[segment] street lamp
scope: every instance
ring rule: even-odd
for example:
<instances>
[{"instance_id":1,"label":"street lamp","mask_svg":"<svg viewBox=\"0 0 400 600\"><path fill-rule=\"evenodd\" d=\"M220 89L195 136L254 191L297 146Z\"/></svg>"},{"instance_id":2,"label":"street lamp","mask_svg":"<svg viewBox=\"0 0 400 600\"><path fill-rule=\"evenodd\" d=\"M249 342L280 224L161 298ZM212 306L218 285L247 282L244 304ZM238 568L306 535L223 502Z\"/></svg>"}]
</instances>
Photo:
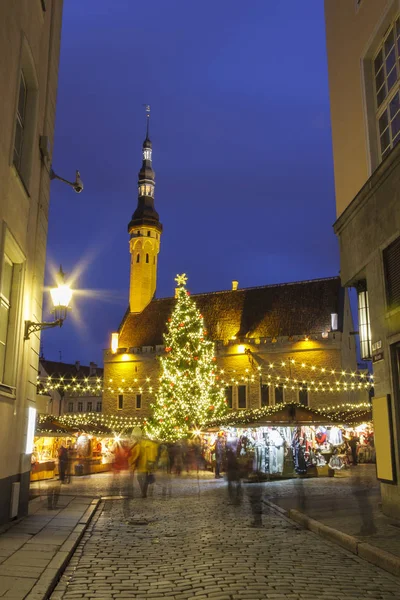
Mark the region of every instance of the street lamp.
<instances>
[{"instance_id":1,"label":"street lamp","mask_svg":"<svg viewBox=\"0 0 400 600\"><path fill-rule=\"evenodd\" d=\"M72 182L63 178L59 176L54 172L52 168L50 170L50 180L52 180L56 179L65 183L73 188L76 193L80 193L83 191L84 187L83 183L80 177L80 173L77 169L76 172L76 177L74 182Z\"/></svg>"},{"instance_id":2,"label":"street lamp","mask_svg":"<svg viewBox=\"0 0 400 600\"><path fill-rule=\"evenodd\" d=\"M58 276L58 283L57 287L51 289L50 292L53 304L53 312L55 316L55 320L51 322L35 322L27 320L25 322L25 332L24 339L28 340L31 333L59 326L60 328L62 325L64 320L66 319L69 306L73 292L70 287L70 286L65 283L65 276L60 265L60 270Z\"/></svg>"}]
</instances>

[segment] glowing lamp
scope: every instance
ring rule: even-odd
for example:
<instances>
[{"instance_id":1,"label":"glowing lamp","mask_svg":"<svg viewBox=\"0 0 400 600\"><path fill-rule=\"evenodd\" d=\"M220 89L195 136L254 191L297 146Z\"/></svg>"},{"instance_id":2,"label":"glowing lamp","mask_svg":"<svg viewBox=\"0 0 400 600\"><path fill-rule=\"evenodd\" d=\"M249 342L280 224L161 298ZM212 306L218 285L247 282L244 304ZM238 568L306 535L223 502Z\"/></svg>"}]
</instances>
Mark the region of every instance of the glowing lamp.
<instances>
[{"instance_id":1,"label":"glowing lamp","mask_svg":"<svg viewBox=\"0 0 400 600\"><path fill-rule=\"evenodd\" d=\"M27 320L25 322L25 333L24 338L25 340L29 339L31 333L59 326L60 328L66 318L73 292L70 287L70 286L65 283L65 275L62 270L61 265L58 275L58 283L57 287L51 289L50 292L53 304L53 312L55 316L55 320L51 322L35 322Z\"/></svg>"},{"instance_id":2,"label":"glowing lamp","mask_svg":"<svg viewBox=\"0 0 400 600\"><path fill-rule=\"evenodd\" d=\"M242 354L245 353L245 346L243 345L238 345L238 353Z\"/></svg>"},{"instance_id":3,"label":"glowing lamp","mask_svg":"<svg viewBox=\"0 0 400 600\"><path fill-rule=\"evenodd\" d=\"M118 348L119 338L119 334L117 333L112 333L111 338L111 351L114 353L116 353Z\"/></svg>"}]
</instances>

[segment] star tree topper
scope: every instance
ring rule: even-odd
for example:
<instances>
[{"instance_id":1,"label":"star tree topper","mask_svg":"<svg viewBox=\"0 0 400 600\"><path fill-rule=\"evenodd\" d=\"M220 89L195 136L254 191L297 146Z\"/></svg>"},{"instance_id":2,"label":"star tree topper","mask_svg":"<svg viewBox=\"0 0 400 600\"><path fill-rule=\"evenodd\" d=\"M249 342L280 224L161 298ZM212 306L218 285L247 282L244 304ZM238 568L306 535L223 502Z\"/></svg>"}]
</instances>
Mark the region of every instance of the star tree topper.
<instances>
[{"instance_id":1,"label":"star tree topper","mask_svg":"<svg viewBox=\"0 0 400 600\"><path fill-rule=\"evenodd\" d=\"M178 285L183 286L185 286L188 279L186 275L187 274L178 274L175 279Z\"/></svg>"}]
</instances>

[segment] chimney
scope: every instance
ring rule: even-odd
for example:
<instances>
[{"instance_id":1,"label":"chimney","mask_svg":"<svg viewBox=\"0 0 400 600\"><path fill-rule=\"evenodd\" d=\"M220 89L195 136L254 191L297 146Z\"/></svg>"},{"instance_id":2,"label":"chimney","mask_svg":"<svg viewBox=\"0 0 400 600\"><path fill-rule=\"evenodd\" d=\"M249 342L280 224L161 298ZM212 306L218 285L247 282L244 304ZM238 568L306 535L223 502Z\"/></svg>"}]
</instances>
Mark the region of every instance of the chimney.
<instances>
[{"instance_id":1,"label":"chimney","mask_svg":"<svg viewBox=\"0 0 400 600\"><path fill-rule=\"evenodd\" d=\"M95 376L97 372L97 364L94 362L90 362L89 369L89 376Z\"/></svg>"},{"instance_id":2,"label":"chimney","mask_svg":"<svg viewBox=\"0 0 400 600\"><path fill-rule=\"evenodd\" d=\"M232 280L232 291L236 291L238 288L239 282L236 280Z\"/></svg>"},{"instance_id":3,"label":"chimney","mask_svg":"<svg viewBox=\"0 0 400 600\"><path fill-rule=\"evenodd\" d=\"M76 370L79 371L80 367L80 361L76 361L75 364Z\"/></svg>"}]
</instances>

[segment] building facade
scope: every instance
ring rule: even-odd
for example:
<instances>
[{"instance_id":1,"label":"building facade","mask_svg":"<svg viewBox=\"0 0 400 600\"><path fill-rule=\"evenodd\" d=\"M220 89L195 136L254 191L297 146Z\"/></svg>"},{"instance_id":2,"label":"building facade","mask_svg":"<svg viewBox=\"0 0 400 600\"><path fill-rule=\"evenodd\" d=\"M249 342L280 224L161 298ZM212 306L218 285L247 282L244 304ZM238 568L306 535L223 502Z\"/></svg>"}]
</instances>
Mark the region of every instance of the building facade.
<instances>
[{"instance_id":1,"label":"building facade","mask_svg":"<svg viewBox=\"0 0 400 600\"><path fill-rule=\"evenodd\" d=\"M46 360L41 357L39 367L38 412L55 416L78 413L102 413L103 368L98 367L96 363L92 362L88 366L82 365L77 361L73 364Z\"/></svg>"},{"instance_id":2,"label":"building facade","mask_svg":"<svg viewBox=\"0 0 400 600\"><path fill-rule=\"evenodd\" d=\"M349 300L337 277L244 289L235 280L229 290L192 296L203 316L209 338L215 342L218 375L220 383L224 388L228 405L232 410L259 407L271 404L294 401L315 407L369 399L360 375L353 375L353 385L344 386L357 369L355 344ZM174 298L155 299L158 254L162 227L154 207L154 174L151 161L151 143L147 134L143 147L143 164L139 174L139 195L137 207L128 226L131 253L130 304L119 329L113 336L112 347L104 352L104 376L103 413L135 416L149 417L158 384L159 372L159 357L164 351L163 336L175 304Z\"/></svg>"},{"instance_id":3,"label":"building facade","mask_svg":"<svg viewBox=\"0 0 400 600\"><path fill-rule=\"evenodd\" d=\"M375 407L386 401L388 414L384 437L388 445L388 475L380 477L384 513L400 517L400 485L398 481L400 470L400 408L399 385L400 329L400 148L400 138L400 4L398 0L356 0L325 0L326 34L331 112L337 219L334 228L340 243L341 279L343 286L356 288L358 292L360 345L362 359L373 360ZM379 447L377 445L378 477L380 461Z\"/></svg>"},{"instance_id":4,"label":"building facade","mask_svg":"<svg viewBox=\"0 0 400 600\"><path fill-rule=\"evenodd\" d=\"M1 90L0 109L0 362L0 523L27 513L32 446L36 412L36 381L39 357L40 336L34 333L28 339L24 339L25 320L41 321L50 189L49 167L54 130L63 0L18 0L0 3L0 86Z\"/></svg>"}]
</instances>

